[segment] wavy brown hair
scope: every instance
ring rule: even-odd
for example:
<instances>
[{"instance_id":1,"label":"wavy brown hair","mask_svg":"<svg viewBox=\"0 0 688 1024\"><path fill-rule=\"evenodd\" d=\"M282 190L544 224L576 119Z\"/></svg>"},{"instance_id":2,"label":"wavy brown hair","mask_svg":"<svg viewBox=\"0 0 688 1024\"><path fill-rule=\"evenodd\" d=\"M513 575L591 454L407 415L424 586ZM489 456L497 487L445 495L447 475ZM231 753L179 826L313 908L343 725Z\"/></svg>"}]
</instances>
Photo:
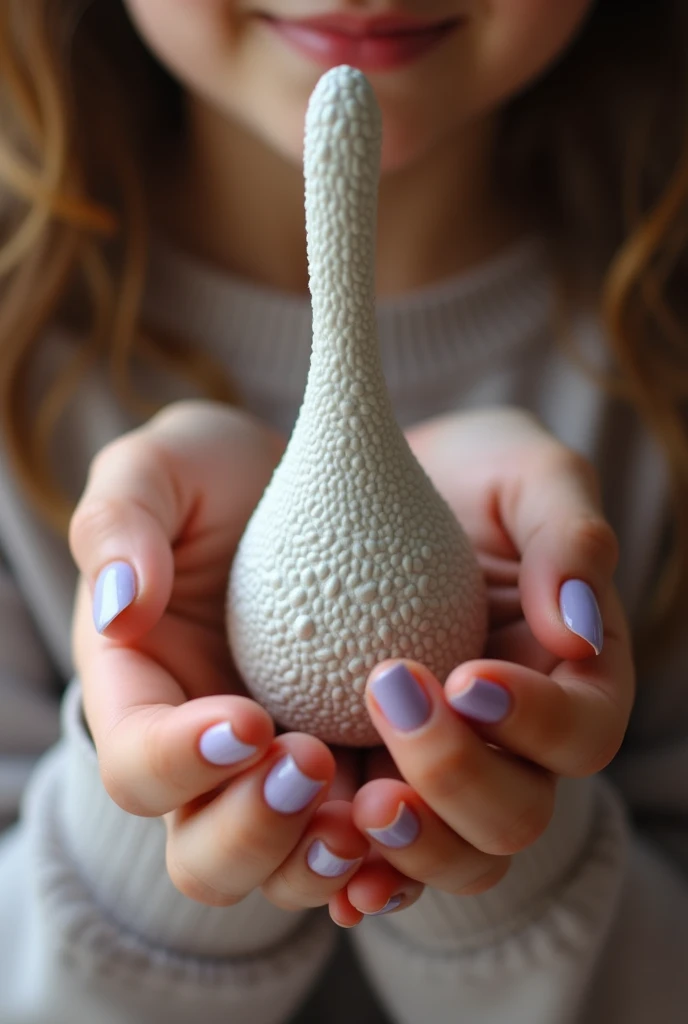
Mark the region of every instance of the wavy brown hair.
<instances>
[{"instance_id":1,"label":"wavy brown hair","mask_svg":"<svg viewBox=\"0 0 688 1024\"><path fill-rule=\"evenodd\" d=\"M140 358L178 368L214 397L233 401L232 389L200 353L169 337L154 336L141 322L140 307L147 256L145 188L141 172L155 148L172 144L184 127L180 89L141 45L118 0L4 0L0 9L0 219L4 241L0 249L0 426L19 476L35 505L56 529L65 531L73 502L59 490L51 470L50 443L55 425L91 363L106 359L114 387L124 402L146 416L156 405L132 389L132 363ZM497 164L502 189L548 241L559 278L564 311L586 302L602 313L616 370L604 385L637 410L666 453L671 472L673 509L664 563L648 619L654 630L671 631L688 609L688 159L688 12L685 0L598 0L580 34L556 66L504 109ZM47 385L38 402L30 401L31 367L46 325L61 321L76 326L70 363Z\"/></svg>"}]
</instances>

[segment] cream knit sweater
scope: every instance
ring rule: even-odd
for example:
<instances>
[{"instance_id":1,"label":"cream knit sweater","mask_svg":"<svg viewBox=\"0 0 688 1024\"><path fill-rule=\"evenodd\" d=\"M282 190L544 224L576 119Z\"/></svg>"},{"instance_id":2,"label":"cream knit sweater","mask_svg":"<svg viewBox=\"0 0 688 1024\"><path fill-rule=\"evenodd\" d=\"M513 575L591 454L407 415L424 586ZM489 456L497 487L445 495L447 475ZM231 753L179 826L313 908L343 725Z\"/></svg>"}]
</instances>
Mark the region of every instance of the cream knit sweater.
<instances>
[{"instance_id":1,"label":"cream knit sweater","mask_svg":"<svg viewBox=\"0 0 688 1024\"><path fill-rule=\"evenodd\" d=\"M555 818L539 842L516 856L505 880L484 895L458 898L427 890L417 905L396 916L368 919L351 932L338 933L324 912L282 913L256 894L232 909L207 908L189 901L172 887L164 868L164 828L160 821L130 817L112 803L100 783L95 754L82 719L79 681L71 678L69 633L75 574L65 544L42 526L22 499L0 449L0 821L8 826L0 838L0 1024L245 1024L287 1022L433 1024L672 1024L686 1021L688 1003L688 650L658 651L652 676L640 680L638 700L625 745L609 769L593 779L560 782ZM664 463L631 413L610 402L554 342L550 322L552 286L539 244L528 241L475 271L378 306L384 370L398 419L404 427L436 413L491 404L514 404L533 410L555 434L593 460L602 475L606 511L620 538L622 553L617 579L631 621L638 622L656 563L667 505ZM247 407L286 433L292 427L305 385L310 345L309 301L223 277L175 252L159 250L153 260L146 307L154 321L190 337L221 360L241 386ZM95 376L73 407L56 444L63 480L78 493L93 452L131 425L100 377ZM600 364L605 345L595 324L582 318L576 325L577 343ZM65 354L69 341L55 332L45 353L46 374Z\"/></svg>"}]
</instances>

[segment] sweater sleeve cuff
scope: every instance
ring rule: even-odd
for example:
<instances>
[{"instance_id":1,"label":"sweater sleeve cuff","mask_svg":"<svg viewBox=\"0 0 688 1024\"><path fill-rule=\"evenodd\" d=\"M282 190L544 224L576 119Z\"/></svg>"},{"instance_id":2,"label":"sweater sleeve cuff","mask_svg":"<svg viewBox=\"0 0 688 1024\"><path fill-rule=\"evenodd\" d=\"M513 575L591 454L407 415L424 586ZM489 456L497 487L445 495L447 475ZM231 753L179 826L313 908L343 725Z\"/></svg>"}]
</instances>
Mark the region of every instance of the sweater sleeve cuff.
<instances>
[{"instance_id":1,"label":"sweater sleeve cuff","mask_svg":"<svg viewBox=\"0 0 688 1024\"><path fill-rule=\"evenodd\" d=\"M455 896L427 888L417 902L402 913L365 922L367 927L384 929L414 946L443 952L463 953L493 945L508 936L521 931L531 922L539 918L560 895L588 858L594 846L596 857L600 856L599 843L604 836L615 845L624 825L617 821L616 802L605 799L606 787L599 776L587 779L560 779L558 783L555 811L548 827L539 840L513 857L507 875L492 889L475 896ZM610 812L615 824L610 835ZM606 815L606 824L599 819Z\"/></svg>"},{"instance_id":2,"label":"sweater sleeve cuff","mask_svg":"<svg viewBox=\"0 0 688 1024\"><path fill-rule=\"evenodd\" d=\"M128 814L112 801L101 783L96 753L83 718L80 682L75 678L66 691L62 708L63 735L66 748L66 771L58 809L65 848L93 896L109 917L147 942L181 954L218 958L248 956L276 946L301 927L308 912L289 912L276 908L256 890L234 907L209 907L185 897L172 884L165 866L166 829L161 818L143 818Z\"/></svg>"}]
</instances>

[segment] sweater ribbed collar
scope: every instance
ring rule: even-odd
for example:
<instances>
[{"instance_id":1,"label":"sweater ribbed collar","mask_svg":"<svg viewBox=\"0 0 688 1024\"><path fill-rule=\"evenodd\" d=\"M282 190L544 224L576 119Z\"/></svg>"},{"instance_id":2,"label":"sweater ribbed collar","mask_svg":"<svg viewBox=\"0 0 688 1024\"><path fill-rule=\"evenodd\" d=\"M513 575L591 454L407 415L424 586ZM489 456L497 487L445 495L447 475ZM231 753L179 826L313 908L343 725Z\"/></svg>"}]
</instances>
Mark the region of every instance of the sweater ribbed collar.
<instances>
[{"instance_id":1,"label":"sweater ribbed collar","mask_svg":"<svg viewBox=\"0 0 688 1024\"><path fill-rule=\"evenodd\" d=\"M541 337L550 322L552 286L541 241L530 237L475 269L396 297L378 300L377 311L381 355L388 386L393 393L419 387L477 362L492 361ZM311 311L309 298L275 290L223 272L159 241L153 249L144 311L152 323L206 347L240 379L263 394L299 401L302 396L310 358L311 338Z\"/></svg>"}]
</instances>

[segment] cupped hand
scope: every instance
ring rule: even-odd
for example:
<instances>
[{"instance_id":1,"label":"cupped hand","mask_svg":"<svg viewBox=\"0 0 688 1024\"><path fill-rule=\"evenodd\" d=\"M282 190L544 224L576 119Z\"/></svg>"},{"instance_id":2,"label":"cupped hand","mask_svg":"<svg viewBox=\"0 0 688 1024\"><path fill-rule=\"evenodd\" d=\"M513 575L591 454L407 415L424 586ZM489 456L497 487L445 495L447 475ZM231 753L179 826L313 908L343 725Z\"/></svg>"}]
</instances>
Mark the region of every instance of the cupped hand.
<instances>
[{"instance_id":1,"label":"cupped hand","mask_svg":"<svg viewBox=\"0 0 688 1024\"><path fill-rule=\"evenodd\" d=\"M82 685L85 714L98 754L103 782L111 797L125 810L136 815L163 816L167 827L167 867L173 882L186 896L213 905L232 905L258 886L277 905L291 909L322 904L354 875L370 846L353 824L350 801L333 798L352 795L355 787L350 764L338 772L333 753L315 737L293 733L276 736L268 713L244 694L227 646L224 617L225 595L231 559L247 522L284 450L284 441L252 417L210 402L186 402L170 406L143 427L114 441L97 455L71 525L70 544L81 573L73 629L74 659Z\"/></svg>"},{"instance_id":2,"label":"cupped hand","mask_svg":"<svg viewBox=\"0 0 688 1024\"><path fill-rule=\"evenodd\" d=\"M485 657L458 665L442 687L427 669L413 661L385 662L372 671L366 691L367 707L387 749L371 755L367 782L354 797L354 820L378 855L408 879L454 894L475 894L495 886L507 872L511 856L537 841L552 818L558 777L581 778L603 770L619 749L631 714L635 682L629 632L612 578L617 559L616 539L602 514L596 476L587 462L552 438L531 416L518 410L490 410L432 420L407 435L417 457L467 530L479 554L488 583L491 628ZM360 872L330 902L331 916L355 923L371 894ZM405 906L404 883L400 881L399 905Z\"/></svg>"}]
</instances>

